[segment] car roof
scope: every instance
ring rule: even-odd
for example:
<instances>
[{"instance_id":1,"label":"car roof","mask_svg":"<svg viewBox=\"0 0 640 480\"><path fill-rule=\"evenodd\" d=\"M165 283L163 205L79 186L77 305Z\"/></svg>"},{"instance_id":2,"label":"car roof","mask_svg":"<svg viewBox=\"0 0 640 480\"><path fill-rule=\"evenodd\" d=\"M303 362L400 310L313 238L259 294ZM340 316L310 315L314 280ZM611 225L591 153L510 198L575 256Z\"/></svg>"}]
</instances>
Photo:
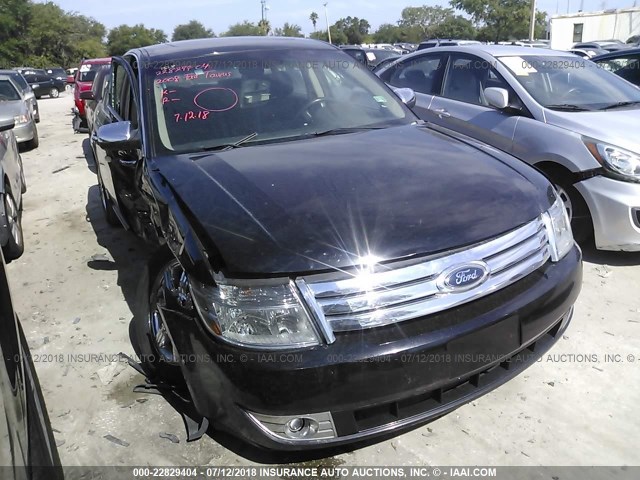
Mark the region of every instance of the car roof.
<instances>
[{"instance_id":1,"label":"car roof","mask_svg":"<svg viewBox=\"0 0 640 480\"><path fill-rule=\"evenodd\" d=\"M506 56L533 56L537 55L552 56L567 56L572 55L568 52L549 49L527 47L511 45L495 45L474 44L470 45L450 46L439 47L435 47L429 51L443 51L468 52L481 52L495 57ZM425 54L424 50L419 53Z\"/></svg>"},{"instance_id":2,"label":"car roof","mask_svg":"<svg viewBox=\"0 0 640 480\"><path fill-rule=\"evenodd\" d=\"M611 52L601 54L596 56L591 59L593 61L608 59L614 59L619 57L623 57L631 55L636 55L640 54L640 48L628 48L626 49L618 50Z\"/></svg>"},{"instance_id":3,"label":"car roof","mask_svg":"<svg viewBox=\"0 0 640 480\"><path fill-rule=\"evenodd\" d=\"M111 57L102 57L104 58L100 58L86 59L82 60L81 64L101 64L111 63Z\"/></svg>"},{"instance_id":4,"label":"car roof","mask_svg":"<svg viewBox=\"0 0 640 480\"><path fill-rule=\"evenodd\" d=\"M161 61L187 57L196 57L217 52L225 52L253 50L268 50L276 48L297 49L321 49L328 50L338 48L321 40L285 37L261 37L251 36L249 37L224 37L179 41L160 44L130 50L128 53L139 53L147 58Z\"/></svg>"}]
</instances>

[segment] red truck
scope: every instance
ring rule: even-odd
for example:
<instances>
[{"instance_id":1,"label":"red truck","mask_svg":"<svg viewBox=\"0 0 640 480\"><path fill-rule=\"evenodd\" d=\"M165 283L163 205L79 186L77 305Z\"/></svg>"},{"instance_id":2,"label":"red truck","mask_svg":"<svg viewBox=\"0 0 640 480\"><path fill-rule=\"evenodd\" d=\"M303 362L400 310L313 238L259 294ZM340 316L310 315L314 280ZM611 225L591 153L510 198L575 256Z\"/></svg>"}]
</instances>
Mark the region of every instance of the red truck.
<instances>
[{"instance_id":1,"label":"red truck","mask_svg":"<svg viewBox=\"0 0 640 480\"><path fill-rule=\"evenodd\" d=\"M104 57L106 58L86 59L82 61L75 75L75 79L74 98L75 106L73 110L74 114L74 118L72 122L74 132L87 131L87 125L84 101L80 97L80 93L91 89L95 77L98 70L111 64L111 57Z\"/></svg>"}]
</instances>

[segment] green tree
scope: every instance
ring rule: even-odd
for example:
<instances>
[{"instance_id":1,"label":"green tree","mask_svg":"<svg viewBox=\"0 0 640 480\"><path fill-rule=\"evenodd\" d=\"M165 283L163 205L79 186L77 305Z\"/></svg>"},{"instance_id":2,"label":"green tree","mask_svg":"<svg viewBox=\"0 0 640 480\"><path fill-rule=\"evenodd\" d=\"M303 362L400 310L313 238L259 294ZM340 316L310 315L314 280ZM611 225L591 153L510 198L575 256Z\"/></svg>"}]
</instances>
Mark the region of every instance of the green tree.
<instances>
[{"instance_id":1,"label":"green tree","mask_svg":"<svg viewBox=\"0 0 640 480\"><path fill-rule=\"evenodd\" d=\"M478 39L495 42L528 37L530 16L530 0L451 0L451 5L455 8L465 12L470 15L473 22L481 27L478 33ZM535 28L536 36L543 36L546 22L546 14L539 11L536 15L536 23Z\"/></svg>"},{"instance_id":2,"label":"green tree","mask_svg":"<svg viewBox=\"0 0 640 480\"><path fill-rule=\"evenodd\" d=\"M147 28L142 24L137 24L133 26L125 25L121 25L110 30L107 39L107 48L109 55L121 55L133 48L167 42L166 34L161 30L151 28Z\"/></svg>"},{"instance_id":3,"label":"green tree","mask_svg":"<svg viewBox=\"0 0 640 480\"><path fill-rule=\"evenodd\" d=\"M226 32L221 35L223 36L259 36L263 35L263 31L261 27L246 20L241 23L237 23L230 26Z\"/></svg>"},{"instance_id":4,"label":"green tree","mask_svg":"<svg viewBox=\"0 0 640 480\"><path fill-rule=\"evenodd\" d=\"M30 0L0 0L0 66L5 67L13 67L23 63L23 59L28 47L26 42L27 30L31 15Z\"/></svg>"},{"instance_id":5,"label":"green tree","mask_svg":"<svg viewBox=\"0 0 640 480\"><path fill-rule=\"evenodd\" d=\"M313 25L314 33L316 30L317 22L319 18L319 16L315 11L311 13L309 18L311 21Z\"/></svg>"},{"instance_id":6,"label":"green tree","mask_svg":"<svg viewBox=\"0 0 640 480\"><path fill-rule=\"evenodd\" d=\"M333 43L339 45L344 43L355 44L361 44L367 36L371 27L367 20L349 16L338 20L332 27L331 33ZM338 34L334 37L334 28ZM346 37L346 41L343 41L343 37Z\"/></svg>"},{"instance_id":7,"label":"green tree","mask_svg":"<svg viewBox=\"0 0 640 480\"><path fill-rule=\"evenodd\" d=\"M106 52L103 43L106 32L104 25L91 18L79 14L66 12L53 2L33 3L31 7L31 13L26 40L28 51L24 58L23 63L36 67L61 66L67 67L78 64L82 58L91 58L104 56Z\"/></svg>"},{"instance_id":8,"label":"green tree","mask_svg":"<svg viewBox=\"0 0 640 480\"><path fill-rule=\"evenodd\" d=\"M207 38L215 37L214 33L211 29L207 29L202 23L196 20L192 20L186 24L177 25L174 29L172 36L172 41L186 40L190 39Z\"/></svg>"},{"instance_id":9,"label":"green tree","mask_svg":"<svg viewBox=\"0 0 640 480\"><path fill-rule=\"evenodd\" d=\"M271 31L271 26L270 22L266 19L263 19L258 22L258 27L260 28L261 34L261 35L265 36L269 34Z\"/></svg>"},{"instance_id":10,"label":"green tree","mask_svg":"<svg viewBox=\"0 0 640 480\"><path fill-rule=\"evenodd\" d=\"M476 37L477 33L476 29L471 21L459 15L453 16L446 19L441 23L433 27L430 31L432 37L437 38L462 39L472 39Z\"/></svg>"},{"instance_id":11,"label":"green tree","mask_svg":"<svg viewBox=\"0 0 640 480\"><path fill-rule=\"evenodd\" d=\"M433 30L440 24L454 16L454 9L437 6L425 6L418 7L408 7L404 8L401 14L401 19L398 23L403 29L412 30L419 35L418 41L434 37Z\"/></svg>"},{"instance_id":12,"label":"green tree","mask_svg":"<svg viewBox=\"0 0 640 480\"><path fill-rule=\"evenodd\" d=\"M300 26L293 24L289 24L287 21L282 28L277 28L273 31L275 36L296 37L304 37Z\"/></svg>"},{"instance_id":13,"label":"green tree","mask_svg":"<svg viewBox=\"0 0 640 480\"><path fill-rule=\"evenodd\" d=\"M373 38L375 43L395 43L403 41L403 30L400 26L387 23L380 26L377 31L373 34Z\"/></svg>"}]
</instances>

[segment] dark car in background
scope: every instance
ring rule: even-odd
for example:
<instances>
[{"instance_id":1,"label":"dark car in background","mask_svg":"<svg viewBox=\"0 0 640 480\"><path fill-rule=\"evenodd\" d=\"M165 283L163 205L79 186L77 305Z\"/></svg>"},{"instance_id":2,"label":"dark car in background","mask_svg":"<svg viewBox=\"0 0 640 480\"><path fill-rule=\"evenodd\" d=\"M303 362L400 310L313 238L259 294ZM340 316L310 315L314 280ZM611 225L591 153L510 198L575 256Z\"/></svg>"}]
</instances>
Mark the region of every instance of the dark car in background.
<instances>
[{"instance_id":1,"label":"dark car in background","mask_svg":"<svg viewBox=\"0 0 640 480\"><path fill-rule=\"evenodd\" d=\"M66 82L63 80L59 80L46 74L36 74L26 73L22 75L31 87L37 99L40 99L41 97L46 95L52 98L57 98L61 92L65 91Z\"/></svg>"},{"instance_id":2,"label":"dark car in background","mask_svg":"<svg viewBox=\"0 0 640 480\"><path fill-rule=\"evenodd\" d=\"M341 50L320 41L277 37L253 38L232 37L169 43L134 50L113 60L107 122L96 131L98 180L107 220L119 222L157 248L141 284L143 308L131 322L132 339L149 379L188 387L196 411L215 426L270 449L296 450L343 444L413 426L434 419L487 392L521 372L560 338L571 318L582 277L581 254L575 244L563 204L544 175L507 154L451 131L421 121L400 100L413 103L412 91L393 92ZM425 364L430 355L441 360Z\"/></svg>"},{"instance_id":3,"label":"dark car in background","mask_svg":"<svg viewBox=\"0 0 640 480\"><path fill-rule=\"evenodd\" d=\"M32 107L32 112L36 123L40 123L40 115L38 103L34 93L32 89L22 74L15 70L0 70L0 75L6 75L10 77L15 83L19 88L21 92L25 99L29 101Z\"/></svg>"},{"instance_id":4,"label":"dark car in background","mask_svg":"<svg viewBox=\"0 0 640 480\"><path fill-rule=\"evenodd\" d=\"M20 322L14 312L4 259L0 251L0 412L0 437L2 444L0 451L0 472L3 480L63 480L63 474L47 410L38 378Z\"/></svg>"},{"instance_id":5,"label":"dark car in background","mask_svg":"<svg viewBox=\"0 0 640 480\"><path fill-rule=\"evenodd\" d=\"M84 59L75 73L74 82L74 118L72 123L74 131L77 132L87 129L87 124L84 100L79 97L82 92L91 90L92 85L98 70L104 66L110 64L110 57L104 58Z\"/></svg>"},{"instance_id":6,"label":"dark car in background","mask_svg":"<svg viewBox=\"0 0 640 480\"><path fill-rule=\"evenodd\" d=\"M596 56L590 59L607 70L612 72L624 79L640 87L640 48L628 48L630 49L620 50Z\"/></svg>"},{"instance_id":7,"label":"dark car in background","mask_svg":"<svg viewBox=\"0 0 640 480\"><path fill-rule=\"evenodd\" d=\"M67 74L64 68L60 67L49 67L45 69L44 69L47 75L48 75L58 80L65 81L66 83L67 75Z\"/></svg>"},{"instance_id":8,"label":"dark car in background","mask_svg":"<svg viewBox=\"0 0 640 480\"><path fill-rule=\"evenodd\" d=\"M367 56L369 68L373 70L381 66L381 64L386 64L395 60L402 56L396 52L392 50L380 49L365 49L365 55Z\"/></svg>"}]
</instances>

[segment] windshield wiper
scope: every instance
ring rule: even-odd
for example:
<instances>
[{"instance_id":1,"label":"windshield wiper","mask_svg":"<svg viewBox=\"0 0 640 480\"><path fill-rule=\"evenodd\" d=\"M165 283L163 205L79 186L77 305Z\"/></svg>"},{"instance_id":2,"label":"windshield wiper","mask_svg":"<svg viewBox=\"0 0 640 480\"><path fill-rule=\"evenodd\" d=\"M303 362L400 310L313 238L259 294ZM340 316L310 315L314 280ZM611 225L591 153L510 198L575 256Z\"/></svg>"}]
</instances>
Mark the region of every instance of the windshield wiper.
<instances>
[{"instance_id":1,"label":"windshield wiper","mask_svg":"<svg viewBox=\"0 0 640 480\"><path fill-rule=\"evenodd\" d=\"M628 106L639 104L640 104L640 101L621 101L623 102L619 102L608 105L604 107L599 108L599 110L606 110L618 108Z\"/></svg>"},{"instance_id":2,"label":"windshield wiper","mask_svg":"<svg viewBox=\"0 0 640 480\"><path fill-rule=\"evenodd\" d=\"M547 105L544 107L555 110L572 111L590 111L590 109L588 108L572 104L550 104L552 105Z\"/></svg>"},{"instance_id":3,"label":"windshield wiper","mask_svg":"<svg viewBox=\"0 0 640 480\"><path fill-rule=\"evenodd\" d=\"M331 129L324 131L311 133L312 136L317 137L344 134L355 133L363 131L384 129L389 127L385 126L372 126L366 127L344 127Z\"/></svg>"},{"instance_id":4,"label":"windshield wiper","mask_svg":"<svg viewBox=\"0 0 640 480\"><path fill-rule=\"evenodd\" d=\"M204 147L199 150L201 151L224 151L241 147L245 143L249 141L258 136L257 132L253 133L233 143L229 143L221 144L209 147Z\"/></svg>"}]
</instances>

